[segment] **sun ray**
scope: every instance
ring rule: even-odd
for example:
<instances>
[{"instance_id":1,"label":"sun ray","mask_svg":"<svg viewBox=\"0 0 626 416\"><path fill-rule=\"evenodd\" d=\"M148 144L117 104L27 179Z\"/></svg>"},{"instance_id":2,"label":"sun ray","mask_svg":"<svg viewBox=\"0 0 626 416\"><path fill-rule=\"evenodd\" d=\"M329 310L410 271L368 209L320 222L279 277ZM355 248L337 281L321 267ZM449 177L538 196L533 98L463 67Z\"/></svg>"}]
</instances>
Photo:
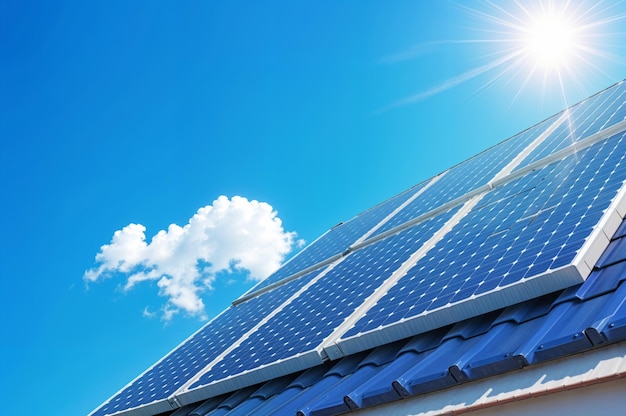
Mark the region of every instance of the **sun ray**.
<instances>
[{"instance_id":1,"label":"sun ray","mask_svg":"<svg viewBox=\"0 0 626 416\"><path fill-rule=\"evenodd\" d=\"M583 90L585 74L594 73L611 78L600 61L612 61L623 65L624 59L608 52L609 47L608 40L622 35L621 31L611 33L608 29L614 24L626 20L626 14L610 15L612 5L605 2L573 1L539 0L532 2L517 0L506 3L484 0L481 10L462 5L458 5L462 10L482 22L481 28L476 30L484 35L484 39L474 41L489 44L502 46L492 52L491 60L503 56L516 56L492 71L494 77L483 82L477 91L481 91L499 81L508 84L514 81L519 85L513 99L513 103L533 84L537 84L542 102L550 91L557 90L565 105L569 103L566 91L571 90L568 86L572 85L577 90Z\"/></svg>"}]
</instances>

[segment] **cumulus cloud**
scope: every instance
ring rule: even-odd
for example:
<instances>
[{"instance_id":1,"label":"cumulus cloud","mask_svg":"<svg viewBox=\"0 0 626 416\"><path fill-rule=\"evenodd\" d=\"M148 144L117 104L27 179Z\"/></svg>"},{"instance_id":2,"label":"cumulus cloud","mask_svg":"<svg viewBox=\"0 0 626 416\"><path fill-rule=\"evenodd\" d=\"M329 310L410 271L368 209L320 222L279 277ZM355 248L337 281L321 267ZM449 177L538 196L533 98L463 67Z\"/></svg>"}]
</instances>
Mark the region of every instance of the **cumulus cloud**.
<instances>
[{"instance_id":1,"label":"cumulus cloud","mask_svg":"<svg viewBox=\"0 0 626 416\"><path fill-rule=\"evenodd\" d=\"M125 275L124 289L129 290L143 281L155 281L160 295L167 298L163 311L163 319L168 320L181 311L200 318L205 318L205 307L200 295L203 291L210 290L218 274L222 272L246 271L250 279L259 281L265 278L278 268L295 244L301 245L301 241L296 241L296 234L284 230L276 211L269 204L236 196L231 199L221 195L213 204L200 208L185 226L172 224L165 230L161 230L154 235L149 242L146 238L146 228L140 224L130 224L115 232L110 243L102 246L96 256L96 266L84 272L84 281L93 282L120 274Z\"/></svg>"}]
</instances>

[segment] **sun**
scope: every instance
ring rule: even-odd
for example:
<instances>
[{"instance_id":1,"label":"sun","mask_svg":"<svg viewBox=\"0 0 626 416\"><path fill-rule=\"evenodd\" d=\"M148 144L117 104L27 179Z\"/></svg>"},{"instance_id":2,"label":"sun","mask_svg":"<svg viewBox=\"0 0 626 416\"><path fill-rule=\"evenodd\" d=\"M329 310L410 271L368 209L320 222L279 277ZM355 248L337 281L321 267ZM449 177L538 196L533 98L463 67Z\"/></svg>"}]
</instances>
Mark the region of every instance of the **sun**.
<instances>
[{"instance_id":1,"label":"sun","mask_svg":"<svg viewBox=\"0 0 626 416\"><path fill-rule=\"evenodd\" d=\"M484 44L486 53L480 57L488 61L469 72L465 79L489 73L479 91L501 81L507 84L511 82L518 85L518 92L514 95L513 102L526 90L539 95L541 99L554 93L559 93L567 104L568 91L583 90L585 82L598 76L609 76L605 68L612 62L622 65L624 58L608 51L615 48L616 41L609 42L611 38L622 33L626 15L614 12L615 3L584 0L481 0L478 8L459 6L475 18L474 38L469 38L465 43Z\"/></svg>"},{"instance_id":2,"label":"sun","mask_svg":"<svg viewBox=\"0 0 626 416\"><path fill-rule=\"evenodd\" d=\"M533 2L514 1L513 5L518 8L508 16L508 20L500 23L504 25L505 36L512 45L510 49L511 65L526 68L529 77L540 75L544 82L549 82L550 79L557 80L562 83L565 77L576 74L594 52L594 47L590 41L595 34L590 32L598 29L598 21L593 12L597 10L581 1L569 1L541 0Z\"/></svg>"},{"instance_id":3,"label":"sun","mask_svg":"<svg viewBox=\"0 0 626 416\"><path fill-rule=\"evenodd\" d=\"M511 104L524 95L531 97L540 107L548 100L561 99L564 107L571 105L570 98L586 90L586 84L600 78L615 82L614 67L623 67L626 63L622 50L626 13L615 7L626 0L618 2L591 0L475 0L470 7L462 2L454 5L467 15L465 27L459 27L458 32L463 37L434 43L441 44L474 45L473 62L470 67L450 78L419 93L398 101L387 107L394 107L414 103L428 98L475 78L483 79L474 92L479 93L496 85L511 91Z\"/></svg>"},{"instance_id":4,"label":"sun","mask_svg":"<svg viewBox=\"0 0 626 416\"><path fill-rule=\"evenodd\" d=\"M548 70L557 70L566 66L575 57L577 46L577 31L575 25L567 16L552 13L539 16L532 19L526 29L522 31L522 46L524 53L532 58L536 65Z\"/></svg>"}]
</instances>

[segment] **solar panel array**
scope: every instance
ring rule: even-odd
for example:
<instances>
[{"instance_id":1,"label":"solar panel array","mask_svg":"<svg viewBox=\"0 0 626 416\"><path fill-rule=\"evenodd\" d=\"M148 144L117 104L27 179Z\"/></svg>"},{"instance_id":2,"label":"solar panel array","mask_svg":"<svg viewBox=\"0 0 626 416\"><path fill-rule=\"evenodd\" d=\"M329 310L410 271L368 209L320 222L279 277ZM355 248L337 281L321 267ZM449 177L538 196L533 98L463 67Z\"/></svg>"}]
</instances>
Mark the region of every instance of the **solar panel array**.
<instances>
[{"instance_id":1,"label":"solar panel array","mask_svg":"<svg viewBox=\"0 0 626 416\"><path fill-rule=\"evenodd\" d=\"M626 135L621 133L494 190L486 195L481 206L473 210L394 286L345 334L346 339L355 335L362 342L360 334L400 322L406 325L408 319L437 310L449 310L450 305L496 291L510 290L504 304L484 305L491 310L506 306L514 296L529 297L511 286L528 284L529 278L537 282L542 274L548 281L541 283L548 286L556 280L554 276L546 273L571 264L621 187L626 174ZM556 290L540 288L536 295Z\"/></svg>"},{"instance_id":2,"label":"solar panel array","mask_svg":"<svg viewBox=\"0 0 626 416\"><path fill-rule=\"evenodd\" d=\"M343 252L348 247L363 236L384 218L409 199L417 194L426 187L428 183L423 183L401 194L396 196L352 219L333 228L319 238L312 244L306 247L285 265L255 287L252 291L257 291L274 283L278 282L287 277L291 276L332 257Z\"/></svg>"},{"instance_id":3,"label":"solar panel array","mask_svg":"<svg viewBox=\"0 0 626 416\"><path fill-rule=\"evenodd\" d=\"M451 210L436 217L407 229L355 252L326 273L314 284L247 339L236 349L191 387L196 387L264 365L272 363L277 360L304 353L318 346L340 324L385 280L416 250L449 219L455 210Z\"/></svg>"},{"instance_id":4,"label":"solar panel array","mask_svg":"<svg viewBox=\"0 0 626 416\"><path fill-rule=\"evenodd\" d=\"M235 307L228 308L157 363L98 410L97 414L109 414L128 409L136 408L149 403L165 400L187 381L220 355L223 351L252 329L265 316L285 301L304 285L305 279L295 280L276 289ZM167 404L165 409L172 408Z\"/></svg>"},{"instance_id":5,"label":"solar panel array","mask_svg":"<svg viewBox=\"0 0 626 416\"><path fill-rule=\"evenodd\" d=\"M152 415L320 364L325 360L338 358L407 337L577 284L585 279L626 214L626 82L621 82L383 203L328 231L132 382L93 412L94 416L117 414Z\"/></svg>"},{"instance_id":6,"label":"solar panel array","mask_svg":"<svg viewBox=\"0 0 626 416\"><path fill-rule=\"evenodd\" d=\"M622 82L613 87L603 91L568 109L571 123L564 123L539 146L519 167L522 168L533 162L549 156L568 146L620 122L626 117L626 83Z\"/></svg>"}]
</instances>

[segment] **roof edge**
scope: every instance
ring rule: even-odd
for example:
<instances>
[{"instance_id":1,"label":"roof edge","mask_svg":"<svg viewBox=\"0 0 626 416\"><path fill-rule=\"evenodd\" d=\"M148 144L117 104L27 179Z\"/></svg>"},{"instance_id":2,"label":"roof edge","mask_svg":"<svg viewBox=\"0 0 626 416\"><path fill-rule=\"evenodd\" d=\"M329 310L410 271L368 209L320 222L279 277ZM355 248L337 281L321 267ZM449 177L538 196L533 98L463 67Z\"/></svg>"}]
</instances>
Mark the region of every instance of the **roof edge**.
<instances>
[{"instance_id":1,"label":"roof edge","mask_svg":"<svg viewBox=\"0 0 626 416\"><path fill-rule=\"evenodd\" d=\"M519 370L479 380L432 393L394 402L372 408L359 411L359 415L373 414L388 409L394 414L400 411L416 414L438 415L463 414L512 402L555 393L565 390L571 390L622 378L626 378L626 342L621 342L612 345L541 364L525 367ZM497 390L492 389L494 385L500 386Z\"/></svg>"}]
</instances>

